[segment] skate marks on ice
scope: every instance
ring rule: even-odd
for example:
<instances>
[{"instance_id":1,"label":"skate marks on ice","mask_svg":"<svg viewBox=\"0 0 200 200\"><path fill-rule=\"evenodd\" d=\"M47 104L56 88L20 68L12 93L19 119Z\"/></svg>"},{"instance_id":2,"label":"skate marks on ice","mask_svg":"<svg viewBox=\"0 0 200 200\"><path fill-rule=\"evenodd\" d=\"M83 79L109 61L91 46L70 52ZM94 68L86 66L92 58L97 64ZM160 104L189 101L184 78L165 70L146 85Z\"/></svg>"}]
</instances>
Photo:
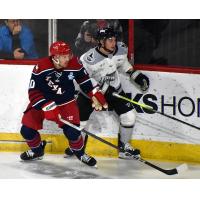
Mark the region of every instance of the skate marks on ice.
<instances>
[{"instance_id":1,"label":"skate marks on ice","mask_svg":"<svg viewBox=\"0 0 200 200\"><path fill-rule=\"evenodd\" d=\"M65 158L61 155L48 155L48 154L44 156L43 160L31 161L25 162L20 160L18 154L4 153L0 153L0 163L1 169L0 174L0 178L23 178L27 179L32 178L36 179L41 178L47 179L51 178L66 179L106 179L125 178L129 179L134 178L147 178L146 175L149 174L149 168L142 167L140 162L129 160L113 159L109 159L97 158L98 162L98 169L87 166L82 163L75 158ZM152 177L157 173L153 172L151 176Z\"/></svg>"},{"instance_id":2,"label":"skate marks on ice","mask_svg":"<svg viewBox=\"0 0 200 200\"><path fill-rule=\"evenodd\" d=\"M0 163L2 171L1 173L0 171L0 178L51 178L78 179L103 179L107 178L97 173L97 169L93 168L90 167L85 165L75 158L69 159L70 160L64 159L62 155L45 155L43 159L44 160L29 161L27 162L21 161L18 154L9 155L8 156L6 152L3 157L1 152L0 156L1 160Z\"/></svg>"},{"instance_id":3,"label":"skate marks on ice","mask_svg":"<svg viewBox=\"0 0 200 200\"><path fill-rule=\"evenodd\" d=\"M189 169L182 173L176 175L170 176L164 174L142 163L135 160L126 160L111 158L113 159L105 158L97 158L98 162L98 169L92 168L83 164L75 158L63 158L63 155L50 155L46 154L42 160L29 162L21 162L19 158L19 154L15 153L0 153L0 164L1 168L0 173L0 179L4 178L5 179L17 178L24 179L58 179L111 179L186 179L190 178L194 179L200 179L200 165L196 164L189 164ZM173 163L154 161L151 160L151 162L161 167L166 169L170 169L176 167L182 163Z\"/></svg>"},{"instance_id":4,"label":"skate marks on ice","mask_svg":"<svg viewBox=\"0 0 200 200\"><path fill-rule=\"evenodd\" d=\"M98 159L98 169L92 168L81 163L75 158L68 158L67 160L61 163L53 161L45 160L30 162L21 162L23 165L23 170L39 177L50 178L55 178L78 179L122 179L156 179L168 179L170 178L175 179L190 178L194 178L192 173L198 173L199 169L199 165L195 170L195 165L192 169L196 171L190 172L186 171L177 175L169 176L147 166L137 161L132 160L110 159ZM154 162L159 166L168 169L175 167L181 163L172 163L158 162ZM199 176L195 176L196 178L200 178L200 174Z\"/></svg>"},{"instance_id":5,"label":"skate marks on ice","mask_svg":"<svg viewBox=\"0 0 200 200\"><path fill-rule=\"evenodd\" d=\"M54 162L41 160L42 161L35 161L30 163L30 162L22 163L27 166L25 166L25 170L27 170L33 173L34 174L36 174L48 177L49 178L58 178L77 179L89 179L106 178L92 172L93 170L97 170L95 169L90 169L90 171L87 171L88 166L80 166L83 164L75 162L76 166L72 167L71 168L71 164L66 163L66 166L57 164L55 163Z\"/></svg>"}]
</instances>

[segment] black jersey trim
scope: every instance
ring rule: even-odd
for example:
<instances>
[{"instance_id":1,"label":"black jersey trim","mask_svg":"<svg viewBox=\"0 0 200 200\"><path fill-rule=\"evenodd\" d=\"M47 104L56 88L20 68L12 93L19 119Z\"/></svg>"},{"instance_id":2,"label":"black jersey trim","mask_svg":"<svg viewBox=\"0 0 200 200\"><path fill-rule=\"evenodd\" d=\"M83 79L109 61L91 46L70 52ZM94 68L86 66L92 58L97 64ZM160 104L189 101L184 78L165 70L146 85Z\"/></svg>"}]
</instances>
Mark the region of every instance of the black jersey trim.
<instances>
[{"instance_id":1,"label":"black jersey trim","mask_svg":"<svg viewBox=\"0 0 200 200\"><path fill-rule=\"evenodd\" d=\"M108 58L108 56L100 51L99 48L100 47L96 47L95 49L98 53L107 58Z\"/></svg>"},{"instance_id":2,"label":"black jersey trim","mask_svg":"<svg viewBox=\"0 0 200 200\"><path fill-rule=\"evenodd\" d=\"M98 53L107 58L108 58L108 55L105 54L100 51L98 45L95 49ZM118 46L116 44L115 52L114 50L113 56L117 54L116 53L118 52Z\"/></svg>"}]
</instances>

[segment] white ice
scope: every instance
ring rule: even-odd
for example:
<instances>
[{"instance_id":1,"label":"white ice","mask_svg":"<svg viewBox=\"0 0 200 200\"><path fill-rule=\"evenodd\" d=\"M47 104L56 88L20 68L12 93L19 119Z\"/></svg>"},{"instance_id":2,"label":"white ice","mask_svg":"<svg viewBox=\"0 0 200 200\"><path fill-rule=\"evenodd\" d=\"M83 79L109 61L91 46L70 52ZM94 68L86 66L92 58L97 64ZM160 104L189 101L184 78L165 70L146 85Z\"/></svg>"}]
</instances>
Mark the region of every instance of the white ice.
<instances>
[{"instance_id":1,"label":"white ice","mask_svg":"<svg viewBox=\"0 0 200 200\"><path fill-rule=\"evenodd\" d=\"M89 167L85 165L75 158L64 158L63 155L57 155L45 154L43 160L35 161L24 162L20 161L19 154L21 153L0 153L0 179L9 179L13 178L20 179L42 179L50 179L54 178L65 179L126 179L200 179L200 164L188 164L189 169L177 175L171 175L173 176L166 175L138 161L134 160L125 160L114 158L96 158L98 161L98 167L97 169ZM170 169L178 166L183 163L165 162L150 160L150 162L159 166L165 169Z\"/></svg>"}]
</instances>

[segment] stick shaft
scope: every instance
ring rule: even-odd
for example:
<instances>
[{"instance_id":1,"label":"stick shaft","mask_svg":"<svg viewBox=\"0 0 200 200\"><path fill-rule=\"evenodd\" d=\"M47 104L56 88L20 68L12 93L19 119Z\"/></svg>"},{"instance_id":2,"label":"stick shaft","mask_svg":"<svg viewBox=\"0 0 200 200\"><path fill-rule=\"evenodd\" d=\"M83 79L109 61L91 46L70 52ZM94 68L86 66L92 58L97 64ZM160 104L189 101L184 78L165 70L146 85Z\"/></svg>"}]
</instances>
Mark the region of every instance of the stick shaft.
<instances>
[{"instance_id":1,"label":"stick shaft","mask_svg":"<svg viewBox=\"0 0 200 200\"><path fill-rule=\"evenodd\" d=\"M82 130L78 127L71 123L61 118L60 114L59 117L60 121L67 125L68 125L76 129L77 130L81 131L86 134L106 144L114 148L115 149L119 150L119 147L99 137L94 134L83 129ZM167 170L165 169L163 169L145 160L141 158L136 156L132 156L133 159L141 162L155 169L168 175L173 175L178 173L177 169L176 168Z\"/></svg>"}]
</instances>

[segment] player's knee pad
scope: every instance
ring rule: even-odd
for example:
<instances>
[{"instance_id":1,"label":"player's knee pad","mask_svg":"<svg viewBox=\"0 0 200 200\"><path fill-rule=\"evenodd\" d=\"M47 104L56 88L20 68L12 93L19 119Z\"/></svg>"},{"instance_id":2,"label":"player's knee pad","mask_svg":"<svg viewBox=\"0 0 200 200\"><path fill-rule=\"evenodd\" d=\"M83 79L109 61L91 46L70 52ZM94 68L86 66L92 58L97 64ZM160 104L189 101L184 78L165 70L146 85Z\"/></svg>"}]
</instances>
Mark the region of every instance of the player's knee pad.
<instances>
[{"instance_id":1,"label":"player's knee pad","mask_svg":"<svg viewBox=\"0 0 200 200\"><path fill-rule=\"evenodd\" d=\"M120 115L120 122L122 126L126 127L130 127L134 126L136 117L135 111L133 110L131 110L126 113Z\"/></svg>"},{"instance_id":2,"label":"player's knee pad","mask_svg":"<svg viewBox=\"0 0 200 200\"><path fill-rule=\"evenodd\" d=\"M22 125L20 132L24 139L29 140L33 140L31 139L35 138L35 136L39 134L38 131L28 127L24 125Z\"/></svg>"},{"instance_id":3,"label":"player's knee pad","mask_svg":"<svg viewBox=\"0 0 200 200\"><path fill-rule=\"evenodd\" d=\"M71 127L67 125L65 125L62 127L64 135L68 138L68 140L72 141L76 141L79 137L81 134L82 133L78 130L76 130L76 129Z\"/></svg>"}]
</instances>

